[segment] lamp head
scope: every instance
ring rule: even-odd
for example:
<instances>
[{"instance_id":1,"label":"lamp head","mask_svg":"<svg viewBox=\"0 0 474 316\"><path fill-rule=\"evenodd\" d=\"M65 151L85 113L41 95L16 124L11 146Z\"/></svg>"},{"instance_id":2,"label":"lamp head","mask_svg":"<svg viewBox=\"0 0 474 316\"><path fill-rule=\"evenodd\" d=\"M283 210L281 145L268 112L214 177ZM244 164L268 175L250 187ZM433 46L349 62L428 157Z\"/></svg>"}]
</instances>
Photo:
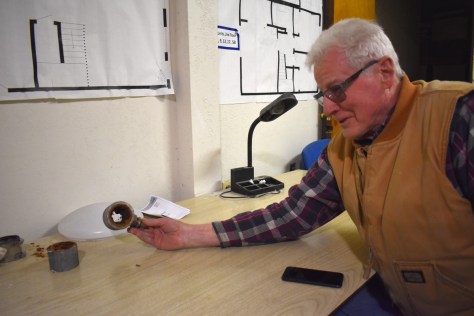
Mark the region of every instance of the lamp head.
<instances>
[{"instance_id":1,"label":"lamp head","mask_svg":"<svg viewBox=\"0 0 474 316\"><path fill-rule=\"evenodd\" d=\"M260 115L259 117L261 121L266 122L272 121L274 120L295 106L298 102L294 95L291 93L288 92L284 93L260 111Z\"/></svg>"}]
</instances>

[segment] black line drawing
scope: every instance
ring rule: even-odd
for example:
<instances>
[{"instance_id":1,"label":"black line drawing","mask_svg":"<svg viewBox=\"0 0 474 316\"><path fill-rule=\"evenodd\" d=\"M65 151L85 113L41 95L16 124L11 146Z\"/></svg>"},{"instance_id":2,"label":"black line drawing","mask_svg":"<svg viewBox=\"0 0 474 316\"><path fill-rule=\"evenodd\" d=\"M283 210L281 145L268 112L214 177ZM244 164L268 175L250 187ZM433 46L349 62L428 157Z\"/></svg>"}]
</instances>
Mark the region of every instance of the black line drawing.
<instances>
[{"instance_id":1,"label":"black line drawing","mask_svg":"<svg viewBox=\"0 0 474 316\"><path fill-rule=\"evenodd\" d=\"M312 40L308 40L308 33L322 28L322 13L316 11L301 4L309 1L301 1L259 0L266 2L267 11L255 13L250 9L255 7L254 0L239 0L239 20L241 45L242 47L240 61L240 92L241 96L256 95L271 95L289 92L297 94L314 93L318 91L311 79L310 85L302 79L303 74L307 79L307 70L303 63ZM263 30L268 37L272 36L278 42L291 43L285 46L293 46L290 50L282 48L276 44L277 49L273 51L261 52L261 58L255 61L255 53L250 56L246 55L245 47L251 45L248 39L252 39L252 34L246 34L246 26L252 24L258 31ZM260 63L274 66L266 67L272 69L267 76L272 76L275 83L272 89L263 91L256 89L252 83L246 85L245 78L256 72ZM314 24L313 30L298 29L298 22L301 18ZM264 24L257 25L256 14L261 21L263 16Z\"/></svg>"},{"instance_id":2,"label":"black line drawing","mask_svg":"<svg viewBox=\"0 0 474 316\"><path fill-rule=\"evenodd\" d=\"M31 58L33 74L33 86L21 87L11 87L7 89L7 93L38 92L63 91L108 90L124 89L128 90L149 89L154 90L171 88L171 78L166 76L164 71L157 64L158 71L155 82L151 84L129 85L92 85L89 70L91 66L88 59L87 34L86 24L57 20L51 16L29 19L29 27ZM71 73L71 79L75 82L62 82L58 85L57 74ZM168 26L167 17L168 11L163 7L162 18L162 24L165 30ZM167 44L162 56L164 62L169 63ZM52 38L56 39L53 43Z\"/></svg>"}]
</instances>

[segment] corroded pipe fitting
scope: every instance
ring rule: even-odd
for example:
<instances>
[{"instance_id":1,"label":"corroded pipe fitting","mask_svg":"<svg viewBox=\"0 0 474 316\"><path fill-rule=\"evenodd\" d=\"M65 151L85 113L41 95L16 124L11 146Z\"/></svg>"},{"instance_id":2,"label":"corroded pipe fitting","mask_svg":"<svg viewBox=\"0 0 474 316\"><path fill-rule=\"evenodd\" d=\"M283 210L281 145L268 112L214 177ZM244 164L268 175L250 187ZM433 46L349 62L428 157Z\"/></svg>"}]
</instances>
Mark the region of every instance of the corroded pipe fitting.
<instances>
[{"instance_id":1,"label":"corroded pipe fitting","mask_svg":"<svg viewBox=\"0 0 474 316\"><path fill-rule=\"evenodd\" d=\"M79 265L79 258L77 244L71 241L65 241L52 244L53 245L48 246L47 250L50 269L53 272L63 272L71 270Z\"/></svg>"},{"instance_id":2,"label":"corroded pipe fitting","mask_svg":"<svg viewBox=\"0 0 474 316\"><path fill-rule=\"evenodd\" d=\"M142 224L142 218L135 215L133 208L130 204L122 201L118 201L113 203L106 208L103 213L103 220L106 227L112 230L117 230L124 229L130 227L139 228L143 229L147 227Z\"/></svg>"}]
</instances>

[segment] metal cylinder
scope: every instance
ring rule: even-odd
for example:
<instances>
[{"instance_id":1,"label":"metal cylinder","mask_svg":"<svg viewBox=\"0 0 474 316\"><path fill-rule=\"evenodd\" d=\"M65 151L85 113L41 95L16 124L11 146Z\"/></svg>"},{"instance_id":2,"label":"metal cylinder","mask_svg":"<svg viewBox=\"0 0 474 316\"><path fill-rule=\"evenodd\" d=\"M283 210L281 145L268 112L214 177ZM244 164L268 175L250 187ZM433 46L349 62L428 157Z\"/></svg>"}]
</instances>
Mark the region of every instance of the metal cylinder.
<instances>
[{"instance_id":1,"label":"metal cylinder","mask_svg":"<svg viewBox=\"0 0 474 316\"><path fill-rule=\"evenodd\" d=\"M47 251L48 255L50 270L54 272L62 272L70 270L78 266L79 264L79 260L77 244L71 241L66 241L64 242L59 242L51 245L47 247Z\"/></svg>"},{"instance_id":2,"label":"metal cylinder","mask_svg":"<svg viewBox=\"0 0 474 316\"><path fill-rule=\"evenodd\" d=\"M4 256L0 261L0 263L4 263L14 261L22 258L25 257L25 253L22 249L23 239L21 238L17 235L9 235L0 238L0 247L6 249Z\"/></svg>"}]
</instances>

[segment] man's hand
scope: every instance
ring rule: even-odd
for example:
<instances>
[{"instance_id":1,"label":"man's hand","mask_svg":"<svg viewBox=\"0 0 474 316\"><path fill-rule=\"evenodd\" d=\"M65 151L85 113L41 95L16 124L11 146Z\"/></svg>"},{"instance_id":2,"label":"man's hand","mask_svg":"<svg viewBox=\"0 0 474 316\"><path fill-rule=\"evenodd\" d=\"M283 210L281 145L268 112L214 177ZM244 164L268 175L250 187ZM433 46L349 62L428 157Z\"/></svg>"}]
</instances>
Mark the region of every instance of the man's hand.
<instances>
[{"instance_id":1,"label":"man's hand","mask_svg":"<svg viewBox=\"0 0 474 316\"><path fill-rule=\"evenodd\" d=\"M219 242L217 236L214 231L211 224L204 224L196 225L188 224L168 218L150 219L142 219L142 224L148 227L144 229L130 228L129 227L128 232L133 234L143 241L159 249L166 250L174 250L188 248L218 246Z\"/></svg>"}]
</instances>

